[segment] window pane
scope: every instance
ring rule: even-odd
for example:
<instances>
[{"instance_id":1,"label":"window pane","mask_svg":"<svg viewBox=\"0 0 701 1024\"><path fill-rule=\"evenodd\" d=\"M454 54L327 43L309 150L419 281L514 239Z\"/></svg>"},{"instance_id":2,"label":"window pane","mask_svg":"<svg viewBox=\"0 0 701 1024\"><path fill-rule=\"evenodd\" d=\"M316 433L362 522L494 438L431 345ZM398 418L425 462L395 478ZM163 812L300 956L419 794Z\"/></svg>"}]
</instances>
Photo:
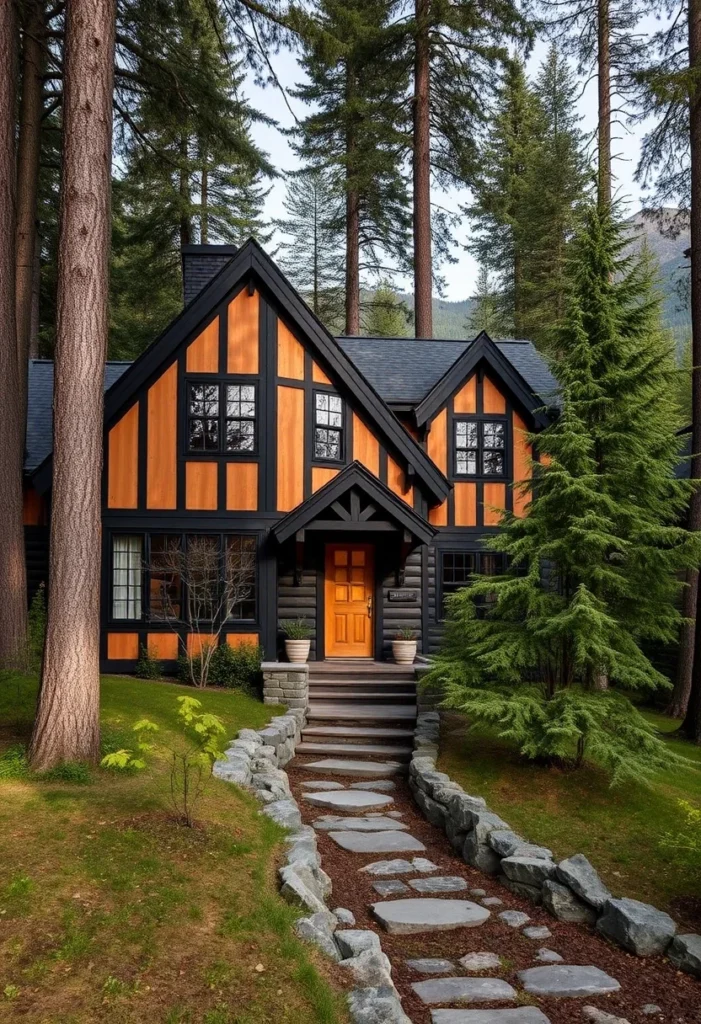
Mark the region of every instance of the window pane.
<instances>
[{"instance_id":1,"label":"window pane","mask_svg":"<svg viewBox=\"0 0 701 1024\"><path fill-rule=\"evenodd\" d=\"M341 431L317 427L315 431L314 457L318 459L325 459L340 460L342 456L341 435Z\"/></svg>"},{"instance_id":2,"label":"window pane","mask_svg":"<svg viewBox=\"0 0 701 1024\"><path fill-rule=\"evenodd\" d=\"M461 475L476 475L477 471L477 453L474 451L461 451L459 449L456 453L456 474Z\"/></svg>"},{"instance_id":3,"label":"window pane","mask_svg":"<svg viewBox=\"0 0 701 1024\"><path fill-rule=\"evenodd\" d=\"M141 618L142 566L142 536L122 535L113 537L113 558L112 581L113 592L112 614L115 619L137 620Z\"/></svg>"},{"instance_id":4,"label":"window pane","mask_svg":"<svg viewBox=\"0 0 701 1024\"><path fill-rule=\"evenodd\" d=\"M219 424L217 419L199 419L190 419L189 424L189 448L192 450L204 450L209 451L218 449Z\"/></svg>"},{"instance_id":5,"label":"window pane","mask_svg":"<svg viewBox=\"0 0 701 1024\"><path fill-rule=\"evenodd\" d=\"M150 594L150 618L158 620L177 619L181 618L181 582L182 560L180 538L172 535L152 535L150 543L151 547L149 596Z\"/></svg>"},{"instance_id":6,"label":"window pane","mask_svg":"<svg viewBox=\"0 0 701 1024\"><path fill-rule=\"evenodd\" d=\"M191 415L205 417L217 417L219 414L219 386L206 384L190 384L190 405L189 410Z\"/></svg>"},{"instance_id":7,"label":"window pane","mask_svg":"<svg viewBox=\"0 0 701 1024\"><path fill-rule=\"evenodd\" d=\"M332 412L341 413L342 411L342 401L340 397L335 395L329 395L329 408Z\"/></svg>"},{"instance_id":8,"label":"window pane","mask_svg":"<svg viewBox=\"0 0 701 1024\"><path fill-rule=\"evenodd\" d=\"M502 453L497 451L489 451L485 450L483 454L483 473L486 475L503 475L504 471L504 458Z\"/></svg>"},{"instance_id":9,"label":"window pane","mask_svg":"<svg viewBox=\"0 0 701 1024\"><path fill-rule=\"evenodd\" d=\"M505 427L504 423L496 422L485 422L483 425L483 442L485 448L496 448L503 449L505 442Z\"/></svg>"},{"instance_id":10,"label":"window pane","mask_svg":"<svg viewBox=\"0 0 701 1024\"><path fill-rule=\"evenodd\" d=\"M226 427L226 447L228 451L253 451L255 446L255 420L236 420L227 420Z\"/></svg>"},{"instance_id":11,"label":"window pane","mask_svg":"<svg viewBox=\"0 0 701 1024\"><path fill-rule=\"evenodd\" d=\"M218 537L202 535L188 536L185 560L185 580L187 587L187 597L188 615L190 622L210 621L216 618L219 608L219 596L221 573Z\"/></svg>"},{"instance_id":12,"label":"window pane","mask_svg":"<svg viewBox=\"0 0 701 1024\"><path fill-rule=\"evenodd\" d=\"M444 599L451 594L456 592L468 583L475 568L476 554L471 552L443 552L441 568L442 576L441 580L442 590L442 595Z\"/></svg>"},{"instance_id":13,"label":"window pane","mask_svg":"<svg viewBox=\"0 0 701 1024\"><path fill-rule=\"evenodd\" d=\"M236 535L226 537L226 599L227 619L256 619L256 581L257 546L255 537Z\"/></svg>"},{"instance_id":14,"label":"window pane","mask_svg":"<svg viewBox=\"0 0 701 1024\"><path fill-rule=\"evenodd\" d=\"M472 422L458 421L455 425L455 441L457 449L464 449L477 448L477 422Z\"/></svg>"}]
</instances>

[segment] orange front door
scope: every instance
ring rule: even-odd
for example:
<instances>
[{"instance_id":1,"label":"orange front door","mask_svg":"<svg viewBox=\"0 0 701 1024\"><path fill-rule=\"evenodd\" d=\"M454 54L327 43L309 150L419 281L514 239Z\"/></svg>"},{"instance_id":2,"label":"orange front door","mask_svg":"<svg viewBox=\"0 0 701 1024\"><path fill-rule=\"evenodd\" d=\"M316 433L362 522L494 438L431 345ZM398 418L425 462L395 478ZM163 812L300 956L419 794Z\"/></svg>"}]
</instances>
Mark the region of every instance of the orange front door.
<instances>
[{"instance_id":1,"label":"orange front door","mask_svg":"<svg viewBox=\"0 0 701 1024\"><path fill-rule=\"evenodd\" d=\"M373 546L365 544L328 544L326 548L325 571L325 657L373 657L374 552Z\"/></svg>"}]
</instances>

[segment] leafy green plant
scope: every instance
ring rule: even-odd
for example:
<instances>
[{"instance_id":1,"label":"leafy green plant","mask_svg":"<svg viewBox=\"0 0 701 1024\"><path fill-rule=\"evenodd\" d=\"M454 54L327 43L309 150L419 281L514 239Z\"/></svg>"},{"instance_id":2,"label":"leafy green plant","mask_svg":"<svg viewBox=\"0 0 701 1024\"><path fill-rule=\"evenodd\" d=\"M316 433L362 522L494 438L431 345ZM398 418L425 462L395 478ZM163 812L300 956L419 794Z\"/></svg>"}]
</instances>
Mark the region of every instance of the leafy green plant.
<instances>
[{"instance_id":1,"label":"leafy green plant","mask_svg":"<svg viewBox=\"0 0 701 1024\"><path fill-rule=\"evenodd\" d=\"M8 1000L14 1000L19 996L21 991L20 988L13 984L7 984L3 990L4 997Z\"/></svg>"},{"instance_id":2,"label":"leafy green plant","mask_svg":"<svg viewBox=\"0 0 701 1024\"><path fill-rule=\"evenodd\" d=\"M281 630L287 639L294 640L306 640L311 638L311 630L304 618L299 618L295 620L282 621L280 625Z\"/></svg>"},{"instance_id":3,"label":"leafy green plant","mask_svg":"<svg viewBox=\"0 0 701 1024\"><path fill-rule=\"evenodd\" d=\"M150 654L146 646L142 645L140 649L140 655L135 667L135 675L139 678L149 680L154 680L162 678L162 668L161 661Z\"/></svg>"},{"instance_id":4,"label":"leafy green plant","mask_svg":"<svg viewBox=\"0 0 701 1024\"><path fill-rule=\"evenodd\" d=\"M663 835L660 844L662 848L670 851L674 857L701 869L701 808L695 806L685 800L678 800L677 804L684 817L684 824L678 832L668 832Z\"/></svg>"},{"instance_id":5,"label":"leafy green plant","mask_svg":"<svg viewBox=\"0 0 701 1024\"><path fill-rule=\"evenodd\" d=\"M3 751L0 755L0 780L8 780L26 778L29 772L28 763L24 747L20 746L15 746Z\"/></svg>"},{"instance_id":6,"label":"leafy green plant","mask_svg":"<svg viewBox=\"0 0 701 1024\"><path fill-rule=\"evenodd\" d=\"M224 756L219 744L220 737L226 732L220 717L199 710L202 706L200 700L179 695L177 717L182 739L178 746L162 748L167 757L170 773L170 797L173 808L180 820L189 827L194 826L194 813L212 773L214 762ZM104 756L101 762L103 767L119 770L142 769L146 767L146 756L158 748L149 739L150 735L158 731L158 726L147 719L140 719L133 727L136 741L133 747L119 749Z\"/></svg>"},{"instance_id":7,"label":"leafy green plant","mask_svg":"<svg viewBox=\"0 0 701 1024\"><path fill-rule=\"evenodd\" d=\"M397 630L394 635L394 639L400 641L412 641L416 639L416 634L413 629L404 627Z\"/></svg>"},{"instance_id":8,"label":"leafy green plant","mask_svg":"<svg viewBox=\"0 0 701 1024\"><path fill-rule=\"evenodd\" d=\"M234 648L226 642L219 646L213 655L209 675L209 681L211 685L240 689L245 692L253 694L257 692L260 679L260 670L262 655L261 649L258 645L246 642Z\"/></svg>"}]
</instances>

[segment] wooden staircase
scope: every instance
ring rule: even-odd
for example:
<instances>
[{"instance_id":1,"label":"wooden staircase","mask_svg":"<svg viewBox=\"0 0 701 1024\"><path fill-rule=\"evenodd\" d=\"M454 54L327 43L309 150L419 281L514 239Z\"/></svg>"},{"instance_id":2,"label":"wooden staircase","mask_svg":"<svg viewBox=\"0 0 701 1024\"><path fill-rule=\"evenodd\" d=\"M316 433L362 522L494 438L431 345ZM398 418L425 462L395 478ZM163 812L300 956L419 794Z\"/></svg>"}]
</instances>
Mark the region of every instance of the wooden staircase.
<instances>
[{"instance_id":1,"label":"wooden staircase","mask_svg":"<svg viewBox=\"0 0 701 1024\"><path fill-rule=\"evenodd\" d=\"M413 734L417 712L414 668L381 663L357 661L311 662L309 680L309 705L306 724L296 753L323 756L346 756L350 758L386 757L398 761L409 761L413 745Z\"/></svg>"}]
</instances>

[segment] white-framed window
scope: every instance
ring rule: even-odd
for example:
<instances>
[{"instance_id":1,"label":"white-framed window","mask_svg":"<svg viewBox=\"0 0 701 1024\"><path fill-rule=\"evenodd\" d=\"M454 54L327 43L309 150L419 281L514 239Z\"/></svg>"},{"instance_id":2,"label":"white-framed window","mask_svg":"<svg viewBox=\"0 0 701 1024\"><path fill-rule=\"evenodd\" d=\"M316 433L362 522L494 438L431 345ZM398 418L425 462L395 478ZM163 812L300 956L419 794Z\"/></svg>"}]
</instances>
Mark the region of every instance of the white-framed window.
<instances>
[{"instance_id":1,"label":"white-framed window","mask_svg":"<svg viewBox=\"0 0 701 1024\"><path fill-rule=\"evenodd\" d=\"M112 539L112 619L139 620L142 615L143 540L141 535L115 534Z\"/></svg>"}]
</instances>

